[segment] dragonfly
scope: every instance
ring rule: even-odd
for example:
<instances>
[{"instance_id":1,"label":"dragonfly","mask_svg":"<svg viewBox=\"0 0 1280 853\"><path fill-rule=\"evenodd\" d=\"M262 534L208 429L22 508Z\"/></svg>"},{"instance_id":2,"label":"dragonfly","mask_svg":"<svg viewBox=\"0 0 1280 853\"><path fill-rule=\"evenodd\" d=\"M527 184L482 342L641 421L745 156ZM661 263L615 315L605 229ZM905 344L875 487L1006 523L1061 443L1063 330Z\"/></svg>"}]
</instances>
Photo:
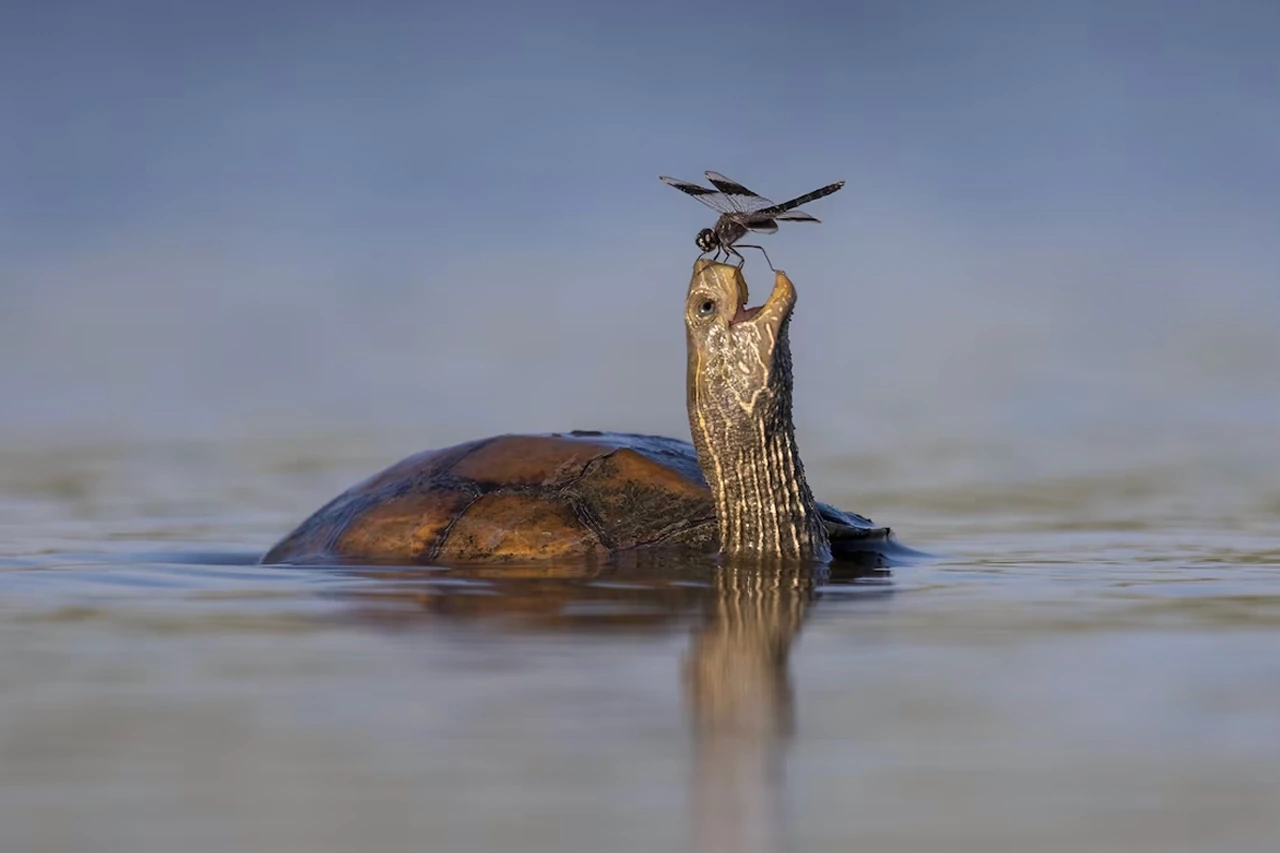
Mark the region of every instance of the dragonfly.
<instances>
[{"instance_id":1,"label":"dragonfly","mask_svg":"<svg viewBox=\"0 0 1280 853\"><path fill-rule=\"evenodd\" d=\"M756 248L762 252L772 270L773 266L763 246L737 243L749 232L771 234L777 231L777 222L784 221L819 223L818 219L798 208L802 205L834 193L844 186L845 181L838 181L779 204L775 203L717 172L708 171L704 174L714 189L666 176L659 176L662 181L693 197L720 214L714 227L701 229L694 241L703 254L714 252L713 259L737 257L739 268L746 260L736 248Z\"/></svg>"}]
</instances>

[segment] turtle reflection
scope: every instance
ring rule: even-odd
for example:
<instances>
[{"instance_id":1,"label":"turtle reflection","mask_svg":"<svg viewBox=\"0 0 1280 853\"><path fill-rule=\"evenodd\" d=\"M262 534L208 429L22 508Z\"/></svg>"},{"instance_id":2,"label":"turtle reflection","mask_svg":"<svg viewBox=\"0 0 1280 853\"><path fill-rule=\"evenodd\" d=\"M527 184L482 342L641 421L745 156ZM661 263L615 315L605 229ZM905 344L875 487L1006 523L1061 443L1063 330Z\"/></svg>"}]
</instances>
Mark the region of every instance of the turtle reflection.
<instances>
[{"instance_id":1,"label":"turtle reflection","mask_svg":"<svg viewBox=\"0 0 1280 853\"><path fill-rule=\"evenodd\" d=\"M883 595L892 591L881 555L867 553L863 562L816 567L729 561L652 559L638 553L604 563L473 566L425 574L422 569L359 569L358 575L378 579L375 585L347 595L358 613L386 626L410 628L427 620L479 620L502 623L517 631L669 630L689 623L692 637L679 667L694 748L691 802L697 850L780 850L786 828L782 763L794 724L794 701L789 668L790 651L824 586L860 585L866 594Z\"/></svg>"}]
</instances>

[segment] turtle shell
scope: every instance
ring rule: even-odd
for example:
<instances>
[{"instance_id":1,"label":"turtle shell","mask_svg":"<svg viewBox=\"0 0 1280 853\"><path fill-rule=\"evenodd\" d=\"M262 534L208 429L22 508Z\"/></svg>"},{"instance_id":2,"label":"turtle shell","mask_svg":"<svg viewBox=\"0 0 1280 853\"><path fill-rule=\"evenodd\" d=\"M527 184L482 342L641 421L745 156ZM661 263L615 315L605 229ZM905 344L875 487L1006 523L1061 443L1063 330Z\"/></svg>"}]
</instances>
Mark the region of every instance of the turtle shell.
<instances>
[{"instance_id":1,"label":"turtle shell","mask_svg":"<svg viewBox=\"0 0 1280 853\"><path fill-rule=\"evenodd\" d=\"M418 564L574 559L640 549L671 549L710 554L719 548L713 500L690 443L660 436L578 431L538 436L504 435L413 455L349 489L316 512L263 556L263 563L360 562ZM863 517L818 504L830 531L857 550L865 539L883 539L890 534Z\"/></svg>"},{"instance_id":2,"label":"turtle shell","mask_svg":"<svg viewBox=\"0 0 1280 853\"><path fill-rule=\"evenodd\" d=\"M413 455L355 486L324 506L268 552L263 562L388 561L415 563L572 558L659 545L713 552L717 543L714 507L691 444L663 437L579 431L539 436L504 435Z\"/></svg>"}]
</instances>

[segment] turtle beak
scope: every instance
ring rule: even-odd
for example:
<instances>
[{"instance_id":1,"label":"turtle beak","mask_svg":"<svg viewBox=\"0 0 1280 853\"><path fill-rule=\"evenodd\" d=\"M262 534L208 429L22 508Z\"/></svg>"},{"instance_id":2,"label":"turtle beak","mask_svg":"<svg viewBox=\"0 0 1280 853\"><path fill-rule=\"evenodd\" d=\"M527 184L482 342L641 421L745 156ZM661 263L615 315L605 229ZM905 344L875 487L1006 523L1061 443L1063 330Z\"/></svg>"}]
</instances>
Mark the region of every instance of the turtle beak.
<instances>
[{"instance_id":1,"label":"turtle beak","mask_svg":"<svg viewBox=\"0 0 1280 853\"><path fill-rule=\"evenodd\" d=\"M776 331L790 315L794 307L796 299L796 291L793 284L784 272L775 270L775 282L772 292L764 304L753 308L746 308L745 303L747 298L745 280L741 291L739 308L730 325L736 325L743 322L766 323Z\"/></svg>"}]
</instances>

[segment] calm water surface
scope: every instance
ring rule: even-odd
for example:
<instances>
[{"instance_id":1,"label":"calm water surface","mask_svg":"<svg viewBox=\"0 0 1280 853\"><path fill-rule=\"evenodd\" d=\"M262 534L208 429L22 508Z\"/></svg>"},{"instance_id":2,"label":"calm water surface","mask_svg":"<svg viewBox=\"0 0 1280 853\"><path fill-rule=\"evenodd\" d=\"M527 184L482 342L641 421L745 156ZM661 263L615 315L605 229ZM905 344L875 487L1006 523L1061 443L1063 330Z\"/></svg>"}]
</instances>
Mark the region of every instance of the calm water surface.
<instances>
[{"instance_id":1,"label":"calm water surface","mask_svg":"<svg viewBox=\"0 0 1280 853\"><path fill-rule=\"evenodd\" d=\"M810 454L819 496L884 522L938 556L879 575L779 576L700 565L557 567L516 576L441 570L256 568L255 557L303 516L349 483L428 443L363 438L306 441L15 443L0 449L0 832L4 851L597 851L1137 851L1274 850L1280 833L1280 486L1272 443L1202 443L1150 452L1153 442L1009 448L919 446L863 456Z\"/></svg>"}]
</instances>

